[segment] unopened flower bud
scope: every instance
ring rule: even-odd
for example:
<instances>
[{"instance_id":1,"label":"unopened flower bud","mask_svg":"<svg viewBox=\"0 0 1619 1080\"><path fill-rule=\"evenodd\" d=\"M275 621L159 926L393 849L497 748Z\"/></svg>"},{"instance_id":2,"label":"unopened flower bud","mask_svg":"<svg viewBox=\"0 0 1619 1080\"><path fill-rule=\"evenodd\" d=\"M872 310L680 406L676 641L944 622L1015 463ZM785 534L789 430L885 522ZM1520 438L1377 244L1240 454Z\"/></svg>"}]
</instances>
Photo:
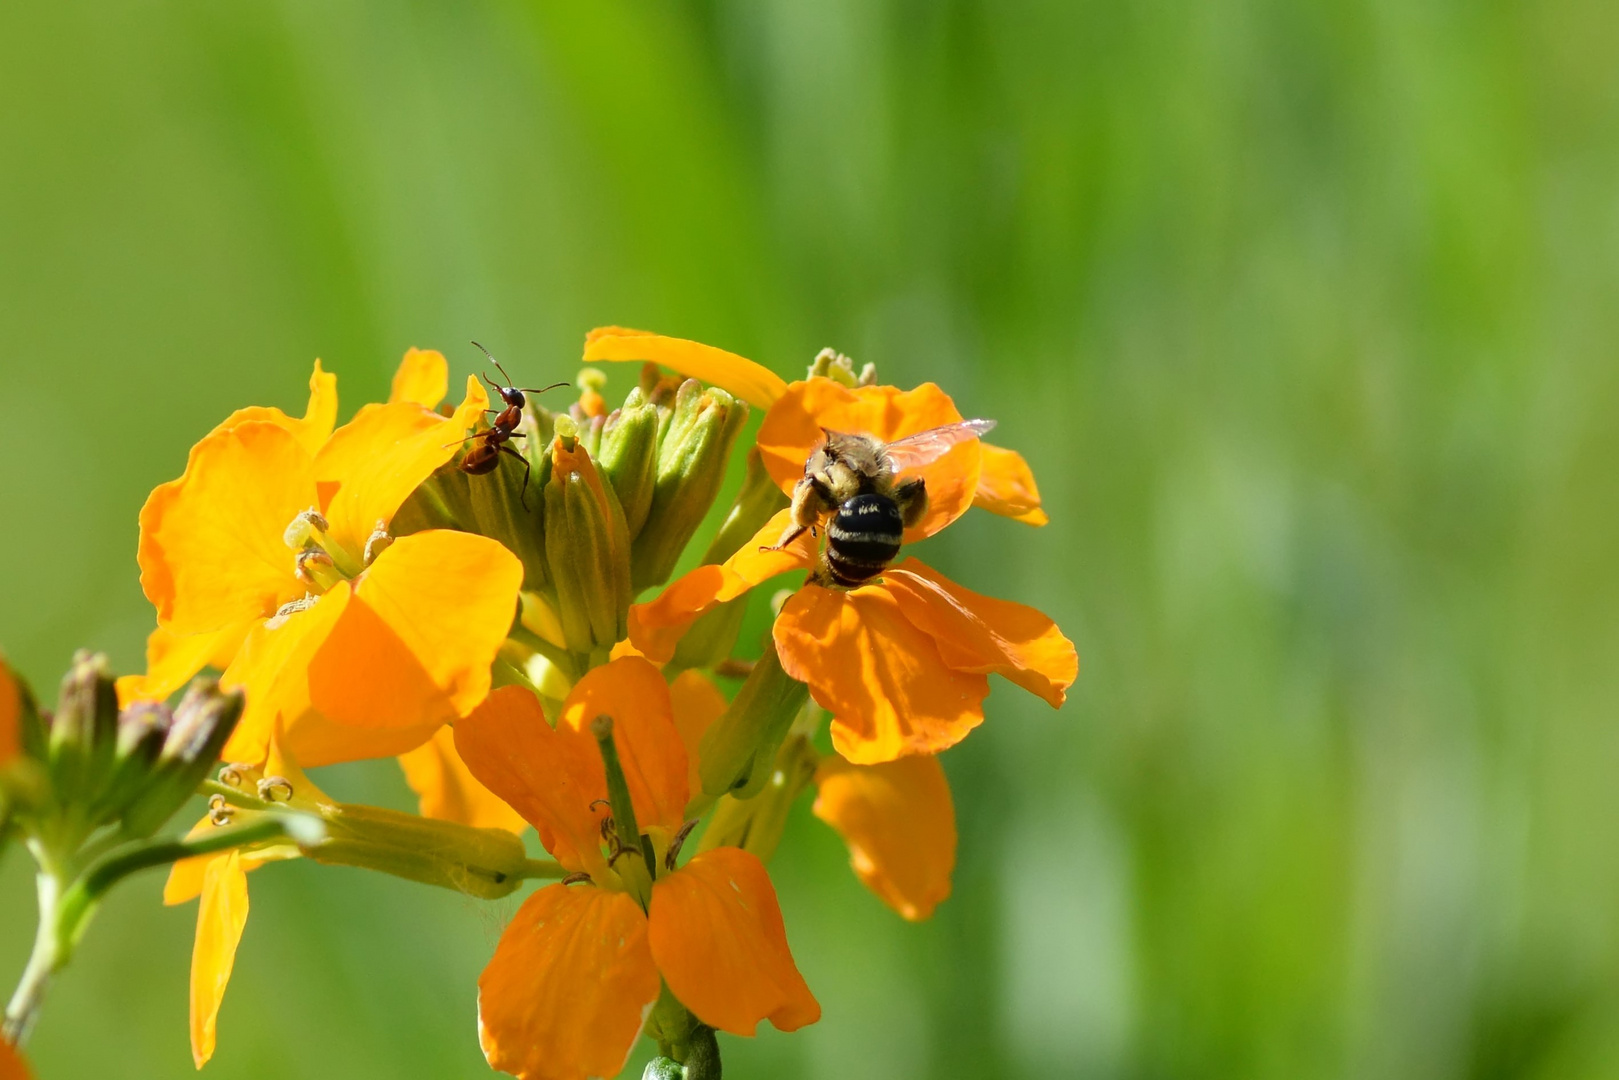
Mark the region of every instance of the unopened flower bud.
<instances>
[{"instance_id":1,"label":"unopened flower bud","mask_svg":"<svg viewBox=\"0 0 1619 1080\"><path fill-rule=\"evenodd\" d=\"M756 796L744 800L730 795L720 799L708 828L703 835L699 850L706 851L718 847L739 847L766 861L773 854L784 832L790 811L797 798L813 781L819 757L808 739L794 734L782 746L762 788Z\"/></svg>"},{"instance_id":2,"label":"unopened flower bud","mask_svg":"<svg viewBox=\"0 0 1619 1080\"><path fill-rule=\"evenodd\" d=\"M105 656L81 650L75 654L71 668L63 680L57 709L52 720L49 739L49 762L52 784L59 802L71 803L93 797L111 763L116 746L118 706L114 682Z\"/></svg>"},{"instance_id":3,"label":"unopened flower bud","mask_svg":"<svg viewBox=\"0 0 1619 1080\"><path fill-rule=\"evenodd\" d=\"M157 830L180 807L212 769L239 720L245 701L241 690L221 691L213 680L197 679L190 685L175 711L155 761L147 771L145 784L122 813L124 833L131 836L146 836Z\"/></svg>"},{"instance_id":4,"label":"unopened flower bud","mask_svg":"<svg viewBox=\"0 0 1619 1080\"><path fill-rule=\"evenodd\" d=\"M695 380L686 380L680 387L660 442L651 507L636 541L632 565L632 580L636 590L664 582L713 502L722 483L729 451L747 418L748 406L722 389L704 387Z\"/></svg>"},{"instance_id":5,"label":"unopened flower bud","mask_svg":"<svg viewBox=\"0 0 1619 1080\"><path fill-rule=\"evenodd\" d=\"M598 461L612 484L623 509L629 534L632 540L639 535L652 505L658 453L659 410L643 397L640 388L632 390L623 406L607 418L602 437Z\"/></svg>"},{"instance_id":6,"label":"unopened flower bud","mask_svg":"<svg viewBox=\"0 0 1619 1080\"><path fill-rule=\"evenodd\" d=\"M751 798L762 790L771 773L778 752L794 720L808 698L808 687L787 675L782 668L773 643L769 644L727 709L705 732L699 747L700 776L704 793L713 799L728 793L740 799Z\"/></svg>"},{"instance_id":7,"label":"unopened flower bud","mask_svg":"<svg viewBox=\"0 0 1619 1080\"><path fill-rule=\"evenodd\" d=\"M604 482L593 461L564 424L565 417L557 417L557 439L552 449L552 472L544 493L545 551L551 587L557 599L555 607L568 648L578 654L608 649L627 635L627 613L631 600L630 543L623 512L611 485Z\"/></svg>"}]
</instances>

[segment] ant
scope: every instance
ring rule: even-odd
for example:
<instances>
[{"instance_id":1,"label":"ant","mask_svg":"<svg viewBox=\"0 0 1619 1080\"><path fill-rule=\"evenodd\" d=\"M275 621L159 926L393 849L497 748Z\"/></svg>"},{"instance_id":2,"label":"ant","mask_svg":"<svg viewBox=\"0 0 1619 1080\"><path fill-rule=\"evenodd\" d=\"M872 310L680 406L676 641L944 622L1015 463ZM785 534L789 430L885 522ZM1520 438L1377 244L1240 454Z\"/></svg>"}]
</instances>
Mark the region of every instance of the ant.
<instances>
[{"instance_id":1,"label":"ant","mask_svg":"<svg viewBox=\"0 0 1619 1080\"><path fill-rule=\"evenodd\" d=\"M490 428L471 437L474 441L483 440L467 452L459 466L462 471L472 475L482 475L492 472L497 466L502 453L512 456L523 464L525 472L520 500L526 512L526 487L530 477L531 467L528 459L507 444L510 439L525 437L525 433L515 430L522 420L522 411L526 403L525 393L539 393L569 385L563 381L541 389L523 388L499 385L484 372L484 379L504 403L504 408L498 410L491 408L484 411L496 414ZM493 363L509 383L510 377L498 360L480 344L473 340L474 345Z\"/></svg>"}]
</instances>

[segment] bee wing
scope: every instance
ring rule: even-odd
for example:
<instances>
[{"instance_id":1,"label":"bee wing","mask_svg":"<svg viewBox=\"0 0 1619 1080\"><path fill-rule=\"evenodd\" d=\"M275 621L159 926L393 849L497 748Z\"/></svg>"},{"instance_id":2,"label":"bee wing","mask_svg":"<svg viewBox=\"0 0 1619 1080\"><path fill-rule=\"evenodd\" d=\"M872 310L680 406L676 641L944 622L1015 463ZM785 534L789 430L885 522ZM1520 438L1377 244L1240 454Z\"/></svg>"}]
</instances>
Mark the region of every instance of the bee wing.
<instances>
[{"instance_id":1,"label":"bee wing","mask_svg":"<svg viewBox=\"0 0 1619 1080\"><path fill-rule=\"evenodd\" d=\"M996 421L988 419L973 419L930 429L900 439L886 445L885 452L890 469L894 473L926 465L939 458L955 445L983 435L996 426Z\"/></svg>"}]
</instances>

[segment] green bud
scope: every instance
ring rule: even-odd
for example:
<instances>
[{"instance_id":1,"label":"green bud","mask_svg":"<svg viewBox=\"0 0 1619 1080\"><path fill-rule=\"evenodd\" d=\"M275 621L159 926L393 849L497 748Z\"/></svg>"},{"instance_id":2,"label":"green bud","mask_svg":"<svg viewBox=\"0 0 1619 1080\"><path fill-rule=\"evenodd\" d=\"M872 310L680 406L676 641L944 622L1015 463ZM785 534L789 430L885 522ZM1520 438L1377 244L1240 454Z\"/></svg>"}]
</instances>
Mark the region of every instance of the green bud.
<instances>
[{"instance_id":1,"label":"green bud","mask_svg":"<svg viewBox=\"0 0 1619 1080\"><path fill-rule=\"evenodd\" d=\"M659 419L657 407L646 401L637 387L627 397L625 405L607 418L597 459L613 486L623 509L629 534L632 540L639 535L651 508L656 477Z\"/></svg>"},{"instance_id":2,"label":"green bud","mask_svg":"<svg viewBox=\"0 0 1619 1080\"><path fill-rule=\"evenodd\" d=\"M720 799L699 846L699 852L719 847L738 847L766 861L772 856L784 832L791 808L799 796L813 781L819 758L808 738L793 734L782 746L762 790L753 798L741 799L728 795Z\"/></svg>"},{"instance_id":3,"label":"green bud","mask_svg":"<svg viewBox=\"0 0 1619 1080\"><path fill-rule=\"evenodd\" d=\"M103 786L96 804L96 819L105 820L117 817L122 808L136 796L145 785L164 745L172 722L172 712L165 704L154 702L138 702L119 713L115 755L110 777Z\"/></svg>"},{"instance_id":4,"label":"green bud","mask_svg":"<svg viewBox=\"0 0 1619 1080\"><path fill-rule=\"evenodd\" d=\"M773 515L790 505L790 501L766 470L757 446L749 447L746 459L746 472L742 486L702 560L705 564L723 562L734 554L764 526Z\"/></svg>"},{"instance_id":5,"label":"green bud","mask_svg":"<svg viewBox=\"0 0 1619 1080\"><path fill-rule=\"evenodd\" d=\"M685 1069L681 1064L668 1057L658 1057L648 1062L643 1072L642 1080L685 1080Z\"/></svg>"},{"instance_id":6,"label":"green bud","mask_svg":"<svg viewBox=\"0 0 1619 1080\"><path fill-rule=\"evenodd\" d=\"M240 690L222 691L214 680L195 679L175 710L159 750L137 795L122 810L123 832L131 837L149 836L163 825L195 791L212 770L240 718L246 700Z\"/></svg>"},{"instance_id":7,"label":"green bud","mask_svg":"<svg viewBox=\"0 0 1619 1080\"><path fill-rule=\"evenodd\" d=\"M679 641L670 663L670 671L675 672L691 668L712 668L729 657L734 647L747 611L748 595L720 604L698 617Z\"/></svg>"},{"instance_id":8,"label":"green bud","mask_svg":"<svg viewBox=\"0 0 1619 1080\"><path fill-rule=\"evenodd\" d=\"M81 802L93 797L105 776L116 749L118 706L114 682L105 656L81 650L74 655L72 666L62 682L57 710L51 722L48 750L49 769L53 788L58 801L65 803Z\"/></svg>"},{"instance_id":9,"label":"green bud","mask_svg":"<svg viewBox=\"0 0 1619 1080\"><path fill-rule=\"evenodd\" d=\"M545 552L558 614L568 649L581 655L608 649L627 635L627 613L631 601L630 544L623 511L611 485L604 482L590 457L565 429L564 417L558 417L558 435L553 448L551 477L545 488Z\"/></svg>"},{"instance_id":10,"label":"green bud","mask_svg":"<svg viewBox=\"0 0 1619 1080\"><path fill-rule=\"evenodd\" d=\"M665 582L686 545L709 510L723 481L728 454L748 415L748 406L722 389L704 387L695 380L687 380L679 387L660 442L651 507L636 542L632 562L632 580L636 590Z\"/></svg>"},{"instance_id":11,"label":"green bud","mask_svg":"<svg viewBox=\"0 0 1619 1080\"><path fill-rule=\"evenodd\" d=\"M747 800L760 792L769 778L779 750L796 716L808 698L808 687L787 675L781 666L773 641L767 643L765 651L726 711L705 732L699 747L700 774L704 794L714 799L727 794Z\"/></svg>"}]
</instances>

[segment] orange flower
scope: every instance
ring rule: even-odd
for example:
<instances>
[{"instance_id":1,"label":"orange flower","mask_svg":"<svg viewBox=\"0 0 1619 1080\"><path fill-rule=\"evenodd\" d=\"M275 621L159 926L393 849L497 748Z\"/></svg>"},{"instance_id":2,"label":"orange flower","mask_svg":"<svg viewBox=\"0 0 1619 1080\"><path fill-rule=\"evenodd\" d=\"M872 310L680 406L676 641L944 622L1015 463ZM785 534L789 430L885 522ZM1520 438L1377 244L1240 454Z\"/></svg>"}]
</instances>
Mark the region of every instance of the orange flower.
<instances>
[{"instance_id":1,"label":"orange flower","mask_svg":"<svg viewBox=\"0 0 1619 1080\"><path fill-rule=\"evenodd\" d=\"M873 764L916 753L935 753L957 743L982 720L989 672L999 673L1058 707L1077 673L1076 651L1051 620L1030 608L972 593L909 558L864 587L848 591L807 584L790 599L774 625L774 642L786 674L808 684L816 701L832 713L833 746L853 764ZM887 386L849 387L819 376L787 386L774 398L760 429L757 446L769 474L787 494L802 477L805 461L823 443L825 430L860 432L887 442L963 419L948 396L930 383L908 392ZM652 661L666 661L695 617L780 573L814 567L817 552L809 537L801 536L784 550L760 550L777 542L789 523L783 510L726 562L698 567L629 613L630 640ZM1030 520L1043 519L1031 473L1017 454L968 440L915 472L927 482L928 511L904 537L909 543L938 532L975 504ZM681 368L695 346L674 340L617 331L592 338L586 352L603 359L646 358ZM723 353L724 363L704 352L706 377L752 385L764 382L750 362Z\"/></svg>"},{"instance_id":2,"label":"orange flower","mask_svg":"<svg viewBox=\"0 0 1619 1080\"><path fill-rule=\"evenodd\" d=\"M618 1074L663 983L704 1024L739 1035L751 1035L762 1018L787 1031L818 1020L820 1011L791 958L773 886L760 860L733 847L706 851L676 869L673 856L689 791L689 752L675 723L669 690L657 668L638 656L625 656L590 672L574 687L553 730L530 692L504 687L455 727L455 743L474 774L536 826L547 849L588 884L547 886L529 897L508 927L480 981L480 1033L491 1066L530 1080L570 1080ZM648 861L632 846L603 851L603 837L615 835L603 819L609 785L590 721L609 715L638 827L650 840L656 876L648 882Z\"/></svg>"},{"instance_id":3,"label":"orange flower","mask_svg":"<svg viewBox=\"0 0 1619 1080\"><path fill-rule=\"evenodd\" d=\"M611 326L594 329L587 335L583 362L620 361L646 361L661 364L690 377L719 386L755 406L773 410L778 401L806 384L789 384L765 367L735 354L697 342ZM981 442L981 460L971 505L1033 525L1044 525L1048 521L1031 471L1023 457L1013 451ZM801 474L806 453L784 473L795 481ZM832 430L869 431L852 423L842 427L828 422ZM819 439L819 431L809 431L812 444ZM802 420L802 410L796 410L795 422Z\"/></svg>"},{"instance_id":4,"label":"orange flower","mask_svg":"<svg viewBox=\"0 0 1619 1080\"><path fill-rule=\"evenodd\" d=\"M856 876L901 916L912 921L925 920L950 893L957 838L954 809L948 783L936 757L919 754L872 766L855 766L834 755L822 760L815 777L818 791L812 812L844 837Z\"/></svg>"},{"instance_id":5,"label":"orange flower","mask_svg":"<svg viewBox=\"0 0 1619 1080\"><path fill-rule=\"evenodd\" d=\"M522 571L519 561L493 539L438 529L395 539L386 532L391 516L416 486L449 457L489 404L484 390L471 378L463 404L447 419L432 411L446 378L442 355L412 350L395 380L396 401L364 407L350 423L334 431L335 385L316 365L306 418L296 421L271 408L239 411L193 448L183 477L155 489L142 510L139 552L143 589L157 609L159 627L148 643L148 673L120 684L124 698L164 698L206 664L223 667L222 685L246 688L247 710L225 753L228 760L262 762L271 732L279 727L293 752L308 765L401 753L419 746L445 721L466 714L488 693L492 661L514 617Z\"/></svg>"},{"instance_id":6,"label":"orange flower","mask_svg":"<svg viewBox=\"0 0 1619 1080\"><path fill-rule=\"evenodd\" d=\"M0 1036L0 1080L31 1080L32 1074L20 1053Z\"/></svg>"},{"instance_id":7,"label":"orange flower","mask_svg":"<svg viewBox=\"0 0 1619 1080\"><path fill-rule=\"evenodd\" d=\"M234 966L234 960L249 913L247 873L267 863L300 857L300 850L292 841L285 841L248 849L234 849L217 854L183 859L173 865L163 895L165 905L175 905L200 898L190 977L190 1040L195 1065L199 1070L212 1056L216 1046L218 1013ZM280 749L279 742L272 740L262 774L283 781L292 794L287 804L296 809L331 808L333 801L316 787ZM211 816L206 816L191 830L193 836L215 828Z\"/></svg>"},{"instance_id":8,"label":"orange flower","mask_svg":"<svg viewBox=\"0 0 1619 1080\"><path fill-rule=\"evenodd\" d=\"M20 729L21 713L20 689L4 660L0 658L0 766L4 766L20 753L21 733Z\"/></svg>"}]
</instances>

